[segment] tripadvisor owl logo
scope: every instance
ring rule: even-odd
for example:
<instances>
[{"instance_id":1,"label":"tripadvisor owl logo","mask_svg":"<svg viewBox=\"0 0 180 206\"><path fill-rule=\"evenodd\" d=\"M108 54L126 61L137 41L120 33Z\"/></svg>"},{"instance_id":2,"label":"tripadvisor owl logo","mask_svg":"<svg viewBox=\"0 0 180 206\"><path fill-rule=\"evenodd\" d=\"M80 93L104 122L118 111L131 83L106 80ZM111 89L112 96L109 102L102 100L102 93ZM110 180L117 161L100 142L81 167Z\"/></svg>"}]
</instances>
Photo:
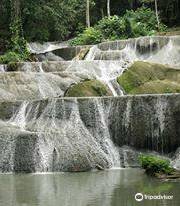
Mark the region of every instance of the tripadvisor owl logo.
<instances>
[{"instance_id":1,"label":"tripadvisor owl logo","mask_svg":"<svg viewBox=\"0 0 180 206\"><path fill-rule=\"evenodd\" d=\"M140 202L144 200L151 200L149 201L154 200L173 200L174 196L173 198L173 195L164 195L160 194L156 195L150 195L139 193L138 192L135 196L135 200L138 202Z\"/></svg>"},{"instance_id":2,"label":"tripadvisor owl logo","mask_svg":"<svg viewBox=\"0 0 180 206\"><path fill-rule=\"evenodd\" d=\"M144 197L142 193L137 193L135 196L135 200L139 202L143 201Z\"/></svg>"}]
</instances>

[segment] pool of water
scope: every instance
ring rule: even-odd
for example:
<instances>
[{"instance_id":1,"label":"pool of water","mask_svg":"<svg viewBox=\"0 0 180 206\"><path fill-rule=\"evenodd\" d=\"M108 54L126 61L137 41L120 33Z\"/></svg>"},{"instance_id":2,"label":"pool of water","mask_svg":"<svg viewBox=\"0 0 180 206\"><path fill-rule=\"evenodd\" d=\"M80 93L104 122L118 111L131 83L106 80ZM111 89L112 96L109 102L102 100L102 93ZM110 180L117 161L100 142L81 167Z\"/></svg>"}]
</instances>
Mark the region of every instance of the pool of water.
<instances>
[{"instance_id":1,"label":"pool of water","mask_svg":"<svg viewBox=\"0 0 180 206\"><path fill-rule=\"evenodd\" d=\"M180 206L180 182L163 182L153 178L147 177L142 170L136 169L124 169L118 170L98 171L83 173L66 173L44 174L20 174L16 175L12 174L0 174L0 206L132 206L136 205L151 206L157 206L161 205L166 206ZM173 196L173 199L169 200L147 200L145 199L138 203L135 199L135 193L142 193L143 195L160 195Z\"/></svg>"}]
</instances>

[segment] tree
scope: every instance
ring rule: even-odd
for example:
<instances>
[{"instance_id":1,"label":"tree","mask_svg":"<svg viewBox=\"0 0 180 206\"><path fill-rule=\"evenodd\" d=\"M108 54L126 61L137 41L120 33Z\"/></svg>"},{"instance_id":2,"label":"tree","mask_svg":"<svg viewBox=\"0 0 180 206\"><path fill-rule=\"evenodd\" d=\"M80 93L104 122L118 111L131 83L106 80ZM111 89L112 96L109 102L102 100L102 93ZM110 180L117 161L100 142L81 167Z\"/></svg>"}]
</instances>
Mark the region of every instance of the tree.
<instances>
[{"instance_id":1,"label":"tree","mask_svg":"<svg viewBox=\"0 0 180 206\"><path fill-rule=\"evenodd\" d=\"M155 9L157 22L158 25L158 29L159 31L160 23L158 11L158 7L157 0L155 0Z\"/></svg>"},{"instance_id":2,"label":"tree","mask_svg":"<svg viewBox=\"0 0 180 206\"><path fill-rule=\"evenodd\" d=\"M151 4L152 2L152 5L154 1L155 9L157 23L157 27L159 31L160 25L159 15L158 8L158 0L141 0L142 3L150 3Z\"/></svg>"},{"instance_id":3,"label":"tree","mask_svg":"<svg viewBox=\"0 0 180 206\"><path fill-rule=\"evenodd\" d=\"M14 13L13 12L13 16L15 16L15 18L19 18L20 14L20 0L11 0L12 4L11 2L12 6L12 9Z\"/></svg>"},{"instance_id":4,"label":"tree","mask_svg":"<svg viewBox=\"0 0 180 206\"><path fill-rule=\"evenodd\" d=\"M14 52L18 52L22 49L20 48L23 40L22 29L22 24L20 10L20 0L12 0L10 1L11 11L11 17L10 30L11 34L10 46L11 50L16 51Z\"/></svg>"},{"instance_id":5,"label":"tree","mask_svg":"<svg viewBox=\"0 0 180 206\"><path fill-rule=\"evenodd\" d=\"M110 9L110 0L107 0L107 16L110 17L111 16Z\"/></svg>"},{"instance_id":6,"label":"tree","mask_svg":"<svg viewBox=\"0 0 180 206\"><path fill-rule=\"evenodd\" d=\"M87 5L86 6L86 25L89 29L90 25L90 1L88 0L86 0Z\"/></svg>"}]
</instances>

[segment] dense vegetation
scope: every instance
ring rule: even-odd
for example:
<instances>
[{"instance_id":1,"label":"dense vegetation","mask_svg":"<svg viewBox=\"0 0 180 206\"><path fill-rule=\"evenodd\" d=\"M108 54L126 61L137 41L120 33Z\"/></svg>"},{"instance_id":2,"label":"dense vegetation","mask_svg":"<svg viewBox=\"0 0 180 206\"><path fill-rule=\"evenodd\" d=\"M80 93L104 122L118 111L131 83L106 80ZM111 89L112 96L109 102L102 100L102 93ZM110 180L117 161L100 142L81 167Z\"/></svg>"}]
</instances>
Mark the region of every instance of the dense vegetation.
<instances>
[{"instance_id":1,"label":"dense vegetation","mask_svg":"<svg viewBox=\"0 0 180 206\"><path fill-rule=\"evenodd\" d=\"M140 163L143 169L145 169L146 173L150 175L154 176L158 174L164 174L168 175L173 173L172 172L175 170L170 166L170 161L163 159L160 158L155 156L149 155L140 155L139 158Z\"/></svg>"},{"instance_id":2,"label":"dense vegetation","mask_svg":"<svg viewBox=\"0 0 180 206\"><path fill-rule=\"evenodd\" d=\"M107 10L107 0L42 0L1 0L0 9L1 16L0 21L0 54L7 52L5 56L0 57L0 63L7 63L10 59L14 61L19 61L22 59L28 59L29 55L26 48L26 41L60 41L72 38L78 35L78 37L71 43L76 44L88 44L97 43L103 40L110 39L120 39L130 37L134 37L142 35L152 35L156 30L163 31L164 27L163 25L176 26L180 23L180 0L174 0L111 0ZM162 20L163 24L159 24L160 20ZM155 6L157 1L157 7Z\"/></svg>"},{"instance_id":3,"label":"dense vegetation","mask_svg":"<svg viewBox=\"0 0 180 206\"><path fill-rule=\"evenodd\" d=\"M155 12L150 9L145 7L140 7L142 8L139 8L135 11L131 10L127 10L125 14L121 17L116 15L108 17L105 17L101 20L93 27L88 28L84 30L84 32L78 35L78 37L71 41L73 45L95 44L105 40L113 40L130 38L142 36L152 35L156 33L156 31L165 31L166 27L165 25L161 23L159 25L159 29L157 26L157 21L156 17Z\"/></svg>"}]
</instances>

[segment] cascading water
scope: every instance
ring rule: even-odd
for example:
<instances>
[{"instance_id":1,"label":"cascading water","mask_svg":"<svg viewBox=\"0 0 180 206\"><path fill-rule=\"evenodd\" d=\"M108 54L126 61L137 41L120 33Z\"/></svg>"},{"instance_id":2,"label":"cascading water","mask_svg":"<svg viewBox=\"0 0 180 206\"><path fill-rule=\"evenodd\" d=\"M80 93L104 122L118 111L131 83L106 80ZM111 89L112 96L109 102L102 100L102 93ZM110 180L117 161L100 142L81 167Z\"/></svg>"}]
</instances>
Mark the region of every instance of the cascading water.
<instances>
[{"instance_id":1,"label":"cascading water","mask_svg":"<svg viewBox=\"0 0 180 206\"><path fill-rule=\"evenodd\" d=\"M31 172L74 171L84 171L92 169L102 169L114 167L130 167L134 165L135 159L138 155L131 147L164 153L173 152L179 144L178 135L178 120L177 118L180 106L177 100L180 97L175 95L162 97L156 96L101 98L87 98L83 99L69 98L62 98L69 87L86 79L96 79L107 85L111 89L113 96L119 96L123 95L123 90L119 85L116 80L133 62L139 60L167 64L175 67L179 67L179 57L180 37L146 37L144 38L132 39L124 41L106 42L92 47L86 57L84 61L75 61L33 62L19 63L16 72L8 72L8 68L1 65L0 82L0 119L0 171L4 172L21 171ZM32 46L34 49L34 53L45 53L58 48L62 48L62 45L52 45L40 46L36 45ZM128 144L128 147L121 147ZM174 164L177 166L179 161ZM117 145L122 148L120 150Z\"/></svg>"},{"instance_id":2,"label":"cascading water","mask_svg":"<svg viewBox=\"0 0 180 206\"><path fill-rule=\"evenodd\" d=\"M100 58L105 60L112 59L117 60L121 60L128 63L132 63L135 61L147 61L157 63L167 64L173 66L180 66L179 60L179 56L180 40L179 36L176 36L172 37L140 37L140 38L121 41L105 43L102 43L98 45L98 49L96 53L93 57L95 59Z\"/></svg>"},{"instance_id":3,"label":"cascading water","mask_svg":"<svg viewBox=\"0 0 180 206\"><path fill-rule=\"evenodd\" d=\"M106 42L92 47L88 53L84 61L70 61L46 62L26 63L22 64L17 68L21 71L32 72L40 72L42 75L34 74L36 75L28 74L28 76L34 76L37 81L37 85L40 95L35 95L36 98L56 97L63 96L71 84L75 84L86 79L96 79L102 82L108 86L112 92L113 96L119 96L123 95L123 90L117 82L117 78L136 61L147 61L159 63L168 64L175 67L179 67L179 51L180 43L179 37L141 37L141 38L111 42ZM2 90L8 93L12 93L8 87ZM12 81L16 81L16 77L14 75ZM31 88L35 89L35 84ZM2 77L4 80L4 75L1 75ZM21 77L26 78L22 74ZM30 93L32 89L30 89Z\"/></svg>"},{"instance_id":4,"label":"cascading water","mask_svg":"<svg viewBox=\"0 0 180 206\"><path fill-rule=\"evenodd\" d=\"M76 99L68 100L59 100L54 99L44 102L31 102L33 103L23 102L19 107L11 119L7 123L8 127L12 129L10 133L11 140L6 141L7 147L12 142L15 149L15 151L6 155L13 155L14 160L13 165L14 169L12 170L12 165L7 166L6 170L11 171L23 171L25 167L27 171L41 172L64 171L82 171L92 169L100 169L109 168L115 166L119 166L119 159L118 150L114 146L110 137L103 108L102 102L95 99L89 99L87 103L90 108L86 108L90 112L87 119L85 116L81 107L87 107L87 105L79 104ZM0 166L0 171L4 171L4 165ZM24 150L25 145L29 145L28 150ZM18 131L13 133L13 128L14 128ZM0 138L0 144L3 144ZM4 156L1 156L1 162ZM14 137L16 141L12 141ZM25 163L26 160L28 164Z\"/></svg>"},{"instance_id":5,"label":"cascading water","mask_svg":"<svg viewBox=\"0 0 180 206\"><path fill-rule=\"evenodd\" d=\"M1 112L0 131L0 172L19 172L23 171L30 172L80 171L86 171L92 169L102 169L114 167L127 167L138 166L137 159L139 153L135 149L140 150L155 151L166 154L176 150L179 144L179 140L172 123L176 124L175 112L179 111L179 95L165 96L157 96L124 97L110 98L64 98L34 101L35 102L15 102L9 103L8 107L4 107L3 103L0 103ZM162 105L165 100L168 103L160 110L158 105ZM161 131L163 124L163 131L157 139L157 131ZM158 114L163 119L156 119ZM165 106L169 108L168 110L164 110ZM178 164L177 158L174 164ZM134 147L134 149L129 148Z\"/></svg>"},{"instance_id":6,"label":"cascading water","mask_svg":"<svg viewBox=\"0 0 180 206\"><path fill-rule=\"evenodd\" d=\"M20 128L22 130L24 130L26 125L26 111L28 104L28 102L23 102L20 106L19 108L9 121L9 123Z\"/></svg>"},{"instance_id":7,"label":"cascading water","mask_svg":"<svg viewBox=\"0 0 180 206\"><path fill-rule=\"evenodd\" d=\"M95 66L93 68L89 69L89 65L88 67L82 67L82 69L80 71L78 66L76 67L75 67L72 62L72 66L69 66L69 67L66 71L70 73L74 73L74 75L81 77L86 76L90 79L92 79L94 78L104 83L109 87L111 91L114 96L119 96L123 94L123 93L119 85L116 84L116 78L122 74L125 68L123 68L120 61L110 61L106 62L99 60L98 60L94 62ZM90 66L92 61L88 61L86 60L89 64Z\"/></svg>"},{"instance_id":8,"label":"cascading water","mask_svg":"<svg viewBox=\"0 0 180 206\"><path fill-rule=\"evenodd\" d=\"M103 75L100 78L99 76L96 78L104 82L108 85L114 96L123 95L123 92L119 86L114 87L111 81L116 82L116 78L119 76L127 69L136 61L146 61L156 63L160 63L165 64L176 67L180 67L180 54L179 50L180 46L180 42L179 37L169 37L171 38L165 37L142 37L140 38L123 41L104 43L94 46L91 48L85 60L101 60L101 70ZM114 71L116 71L112 77L111 72L106 70L106 61L108 60L120 61L118 67L114 68ZM117 94L116 90L120 91ZM121 69L118 68L121 67Z\"/></svg>"},{"instance_id":9,"label":"cascading water","mask_svg":"<svg viewBox=\"0 0 180 206\"><path fill-rule=\"evenodd\" d=\"M0 72L6 72L7 66L5 65L0 65Z\"/></svg>"},{"instance_id":10,"label":"cascading water","mask_svg":"<svg viewBox=\"0 0 180 206\"><path fill-rule=\"evenodd\" d=\"M29 43L28 46L31 53L36 54L40 54L50 52L54 50L60 49L63 48L67 48L69 44L67 43L69 42L48 42L44 44L42 44L35 42L37 43Z\"/></svg>"}]
</instances>

